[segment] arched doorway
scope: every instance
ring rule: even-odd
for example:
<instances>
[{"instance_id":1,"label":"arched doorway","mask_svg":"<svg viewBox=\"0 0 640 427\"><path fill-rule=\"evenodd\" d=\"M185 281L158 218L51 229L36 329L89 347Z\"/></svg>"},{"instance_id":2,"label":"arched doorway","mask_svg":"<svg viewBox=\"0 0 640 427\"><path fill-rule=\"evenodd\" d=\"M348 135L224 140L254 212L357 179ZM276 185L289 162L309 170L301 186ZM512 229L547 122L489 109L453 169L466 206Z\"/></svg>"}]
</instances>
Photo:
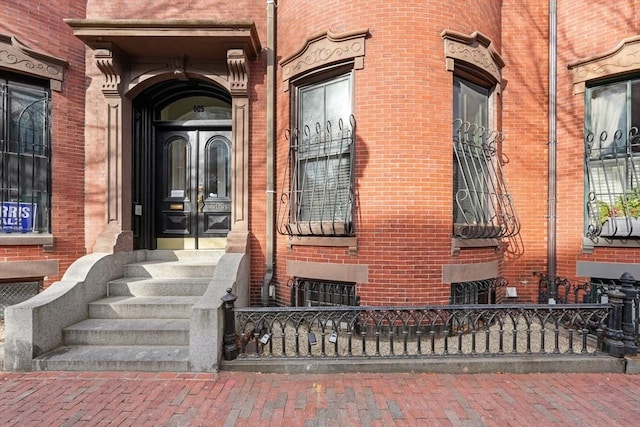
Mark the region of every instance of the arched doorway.
<instances>
[{"instance_id":1,"label":"arched doorway","mask_svg":"<svg viewBox=\"0 0 640 427\"><path fill-rule=\"evenodd\" d=\"M147 89L133 100L132 171L133 233L135 249L199 249L224 248L231 225L232 198L231 187L232 122L231 97L226 91L212 84L196 80L177 81L173 80L155 85Z\"/></svg>"}]
</instances>

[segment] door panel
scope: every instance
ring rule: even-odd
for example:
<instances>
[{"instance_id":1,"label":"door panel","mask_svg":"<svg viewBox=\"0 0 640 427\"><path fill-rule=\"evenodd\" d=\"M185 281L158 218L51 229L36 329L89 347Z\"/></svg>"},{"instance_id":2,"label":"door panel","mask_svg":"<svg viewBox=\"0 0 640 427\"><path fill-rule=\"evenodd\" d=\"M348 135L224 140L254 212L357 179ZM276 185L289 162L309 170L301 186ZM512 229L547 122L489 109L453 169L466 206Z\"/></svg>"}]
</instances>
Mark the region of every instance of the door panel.
<instances>
[{"instance_id":1,"label":"door panel","mask_svg":"<svg viewBox=\"0 0 640 427\"><path fill-rule=\"evenodd\" d=\"M156 236L158 240L158 247L173 248L184 248L217 247L225 245L220 240L228 235L231 225L230 173L231 133L227 130L195 130L160 130L157 135L158 152L157 167L158 201L156 211Z\"/></svg>"}]
</instances>

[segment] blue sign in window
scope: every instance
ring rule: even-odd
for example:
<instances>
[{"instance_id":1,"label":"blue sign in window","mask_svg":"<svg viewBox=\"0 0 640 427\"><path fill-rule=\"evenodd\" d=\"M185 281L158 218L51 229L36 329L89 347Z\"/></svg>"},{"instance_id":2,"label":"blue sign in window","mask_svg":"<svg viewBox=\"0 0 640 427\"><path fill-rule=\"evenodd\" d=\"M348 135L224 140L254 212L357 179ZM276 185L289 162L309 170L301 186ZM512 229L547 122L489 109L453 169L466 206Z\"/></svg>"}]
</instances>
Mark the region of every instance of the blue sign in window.
<instances>
[{"instance_id":1,"label":"blue sign in window","mask_svg":"<svg viewBox=\"0 0 640 427\"><path fill-rule=\"evenodd\" d=\"M23 232L21 233L33 232L34 228L34 219L36 215L37 203L9 202L2 202L0 205L0 230L3 232Z\"/></svg>"}]
</instances>

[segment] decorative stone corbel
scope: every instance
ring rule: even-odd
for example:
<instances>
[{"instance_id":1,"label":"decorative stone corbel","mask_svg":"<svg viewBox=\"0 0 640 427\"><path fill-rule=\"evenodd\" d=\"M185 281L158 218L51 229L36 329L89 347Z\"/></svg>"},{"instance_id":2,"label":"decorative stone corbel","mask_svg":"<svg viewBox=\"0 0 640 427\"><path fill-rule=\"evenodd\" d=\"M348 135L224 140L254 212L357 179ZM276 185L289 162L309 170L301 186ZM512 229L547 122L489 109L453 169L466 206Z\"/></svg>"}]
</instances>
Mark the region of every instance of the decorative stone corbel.
<instances>
[{"instance_id":1,"label":"decorative stone corbel","mask_svg":"<svg viewBox=\"0 0 640 427\"><path fill-rule=\"evenodd\" d=\"M229 88L232 96L248 96L248 79L247 60L246 53L241 49L231 49L227 51L228 76L229 80Z\"/></svg>"},{"instance_id":2,"label":"decorative stone corbel","mask_svg":"<svg viewBox=\"0 0 640 427\"><path fill-rule=\"evenodd\" d=\"M121 61L118 54L113 46L97 49L95 50L94 57L98 68L103 74L104 79L102 87L103 94L108 98L121 96L122 76L122 70Z\"/></svg>"}]
</instances>

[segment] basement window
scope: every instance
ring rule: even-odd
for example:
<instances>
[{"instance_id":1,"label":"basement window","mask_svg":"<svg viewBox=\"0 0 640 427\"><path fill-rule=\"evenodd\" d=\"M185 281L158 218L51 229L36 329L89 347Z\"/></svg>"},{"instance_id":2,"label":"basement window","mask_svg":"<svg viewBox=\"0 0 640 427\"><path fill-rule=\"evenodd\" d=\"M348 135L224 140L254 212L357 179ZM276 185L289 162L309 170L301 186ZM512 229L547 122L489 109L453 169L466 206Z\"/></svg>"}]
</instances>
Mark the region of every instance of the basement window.
<instances>
[{"instance_id":1,"label":"basement window","mask_svg":"<svg viewBox=\"0 0 640 427\"><path fill-rule=\"evenodd\" d=\"M497 289L503 289L508 283L506 279L500 277L474 281L451 283L451 291L450 304L455 305L478 304L495 304L497 301Z\"/></svg>"},{"instance_id":2,"label":"basement window","mask_svg":"<svg viewBox=\"0 0 640 427\"><path fill-rule=\"evenodd\" d=\"M325 281L303 278L294 278L291 293L291 305L295 307L330 306L358 306L360 303L360 299L356 294L356 284L351 282Z\"/></svg>"}]
</instances>

